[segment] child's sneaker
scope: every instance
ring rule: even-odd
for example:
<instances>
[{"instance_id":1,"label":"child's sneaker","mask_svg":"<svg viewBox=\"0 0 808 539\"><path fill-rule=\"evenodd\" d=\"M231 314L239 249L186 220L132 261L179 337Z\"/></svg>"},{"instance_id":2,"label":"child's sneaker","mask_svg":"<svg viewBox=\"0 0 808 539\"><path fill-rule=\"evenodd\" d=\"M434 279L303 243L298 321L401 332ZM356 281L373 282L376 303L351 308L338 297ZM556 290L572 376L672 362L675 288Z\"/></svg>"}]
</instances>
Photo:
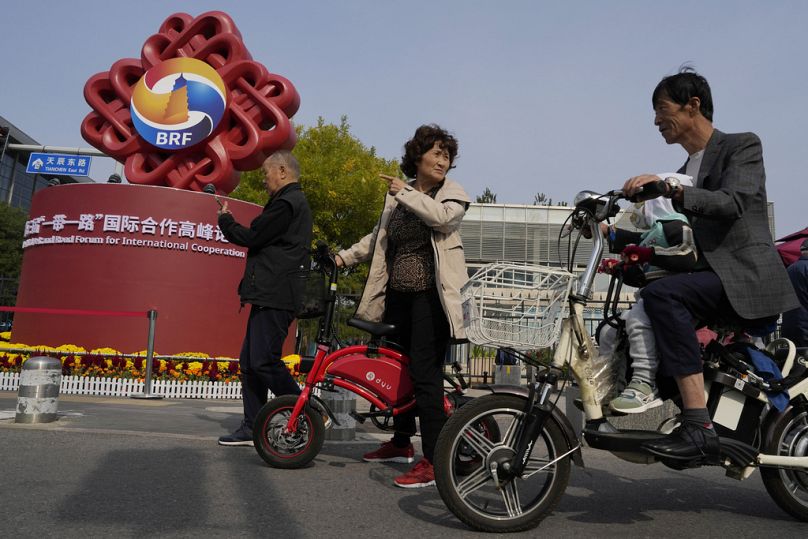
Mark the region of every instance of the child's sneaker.
<instances>
[{"instance_id":1,"label":"child's sneaker","mask_svg":"<svg viewBox=\"0 0 808 539\"><path fill-rule=\"evenodd\" d=\"M414 446L410 443L407 447L399 448L391 441L382 444L378 449L363 455L363 460L367 462L387 462L410 463L414 461Z\"/></svg>"},{"instance_id":2,"label":"child's sneaker","mask_svg":"<svg viewBox=\"0 0 808 539\"><path fill-rule=\"evenodd\" d=\"M663 401L659 397L657 390L646 383L641 381L633 380L623 391L618 397L612 400L609 404L610 409L619 413L630 414L641 413L645 411L662 405Z\"/></svg>"}]
</instances>

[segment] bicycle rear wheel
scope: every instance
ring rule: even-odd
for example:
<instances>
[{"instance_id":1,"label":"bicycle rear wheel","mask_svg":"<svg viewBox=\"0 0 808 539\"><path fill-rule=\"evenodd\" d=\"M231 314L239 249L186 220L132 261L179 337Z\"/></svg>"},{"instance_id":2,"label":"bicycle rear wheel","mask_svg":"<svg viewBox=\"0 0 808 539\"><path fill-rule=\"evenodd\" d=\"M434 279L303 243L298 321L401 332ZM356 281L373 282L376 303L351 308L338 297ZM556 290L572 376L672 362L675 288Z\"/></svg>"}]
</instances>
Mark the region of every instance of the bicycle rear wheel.
<instances>
[{"instance_id":1,"label":"bicycle rear wheel","mask_svg":"<svg viewBox=\"0 0 808 539\"><path fill-rule=\"evenodd\" d=\"M440 435L436 445L434 463L436 485L443 500L455 516L474 529L490 532L511 532L527 530L536 526L555 508L567 486L571 469L569 456L559 457L565 453L567 445L561 428L552 420L546 421L538 438L534 443L522 478L505 479L497 488L492 470L493 464L511 460L515 452L516 437L523 424L525 399L517 396L500 394L481 397L462 407L449 418ZM481 432L480 425L495 425L501 434L493 439ZM469 450L476 456L476 468L469 469Z\"/></svg>"}]
</instances>

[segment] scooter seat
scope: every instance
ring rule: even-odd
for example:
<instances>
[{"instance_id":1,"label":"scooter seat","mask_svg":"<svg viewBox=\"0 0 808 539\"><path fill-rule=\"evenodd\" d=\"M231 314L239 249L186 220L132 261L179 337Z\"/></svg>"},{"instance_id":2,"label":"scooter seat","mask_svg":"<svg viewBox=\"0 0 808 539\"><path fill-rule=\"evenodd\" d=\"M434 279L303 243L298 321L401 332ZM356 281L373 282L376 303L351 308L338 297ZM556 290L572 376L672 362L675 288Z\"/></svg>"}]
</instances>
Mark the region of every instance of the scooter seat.
<instances>
[{"instance_id":1,"label":"scooter seat","mask_svg":"<svg viewBox=\"0 0 808 539\"><path fill-rule=\"evenodd\" d=\"M385 337L394 334L396 330L395 326L391 324L372 322L356 318L351 318L346 324L371 334L373 337Z\"/></svg>"}]
</instances>

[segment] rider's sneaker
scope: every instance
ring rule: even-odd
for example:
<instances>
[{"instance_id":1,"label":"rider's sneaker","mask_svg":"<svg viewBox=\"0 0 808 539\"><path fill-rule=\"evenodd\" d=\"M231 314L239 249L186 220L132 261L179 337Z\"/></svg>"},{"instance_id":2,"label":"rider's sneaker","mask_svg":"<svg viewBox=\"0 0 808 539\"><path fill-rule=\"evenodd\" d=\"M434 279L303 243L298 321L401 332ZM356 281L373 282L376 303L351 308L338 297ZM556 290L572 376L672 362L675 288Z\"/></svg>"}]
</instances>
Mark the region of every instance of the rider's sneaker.
<instances>
[{"instance_id":1,"label":"rider's sneaker","mask_svg":"<svg viewBox=\"0 0 808 539\"><path fill-rule=\"evenodd\" d=\"M218 444L225 446L254 446L252 431L243 421L241 425L236 431L231 434L223 436L218 439Z\"/></svg>"},{"instance_id":2,"label":"rider's sneaker","mask_svg":"<svg viewBox=\"0 0 808 539\"><path fill-rule=\"evenodd\" d=\"M384 443L377 449L362 456L365 462L387 462L410 463L414 461L414 448L411 443L406 447L401 448L394 445L392 441Z\"/></svg>"},{"instance_id":3,"label":"rider's sneaker","mask_svg":"<svg viewBox=\"0 0 808 539\"><path fill-rule=\"evenodd\" d=\"M659 396L658 391L645 382L634 380L628 385L618 397L610 401L609 408L615 412L629 414L641 413L645 411L662 405L663 401Z\"/></svg>"},{"instance_id":4,"label":"rider's sneaker","mask_svg":"<svg viewBox=\"0 0 808 539\"><path fill-rule=\"evenodd\" d=\"M435 485L434 469L432 464L426 458L422 458L410 471L394 479L394 484L399 487L406 488L420 488Z\"/></svg>"}]
</instances>

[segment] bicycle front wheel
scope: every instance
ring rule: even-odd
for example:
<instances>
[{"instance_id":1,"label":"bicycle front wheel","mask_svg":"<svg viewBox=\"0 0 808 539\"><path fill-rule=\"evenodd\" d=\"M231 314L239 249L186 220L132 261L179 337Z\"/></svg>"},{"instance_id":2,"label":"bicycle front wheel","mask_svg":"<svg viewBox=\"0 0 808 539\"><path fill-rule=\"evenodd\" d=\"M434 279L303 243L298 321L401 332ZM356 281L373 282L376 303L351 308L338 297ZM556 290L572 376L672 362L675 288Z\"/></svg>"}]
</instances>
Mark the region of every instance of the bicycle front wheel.
<instances>
[{"instance_id":1,"label":"bicycle front wheel","mask_svg":"<svg viewBox=\"0 0 808 539\"><path fill-rule=\"evenodd\" d=\"M440 435L435 450L434 465L436 485L444 502L454 515L474 529L489 532L511 532L527 530L536 526L555 508L567 486L571 468L569 455L559 458L566 453L567 444L560 427L552 420L546 421L532 449L522 477L506 479L501 464L514 458L517 435L524 424L524 398L511 395L488 395L477 399L462 407L449 418ZM499 432L495 438L481 432L480 425L496 425ZM469 451L476 455L474 469L469 469ZM499 484L495 481L494 472L500 470L498 477Z\"/></svg>"},{"instance_id":2,"label":"bicycle front wheel","mask_svg":"<svg viewBox=\"0 0 808 539\"><path fill-rule=\"evenodd\" d=\"M254 445L257 452L266 463L273 467L291 469L303 467L316 457L323 445L325 436L324 418L311 406L307 403L298 418L297 429L293 432L286 431L293 409L298 399L297 395L284 395L275 398L266 403L258 413L253 430Z\"/></svg>"}]
</instances>

